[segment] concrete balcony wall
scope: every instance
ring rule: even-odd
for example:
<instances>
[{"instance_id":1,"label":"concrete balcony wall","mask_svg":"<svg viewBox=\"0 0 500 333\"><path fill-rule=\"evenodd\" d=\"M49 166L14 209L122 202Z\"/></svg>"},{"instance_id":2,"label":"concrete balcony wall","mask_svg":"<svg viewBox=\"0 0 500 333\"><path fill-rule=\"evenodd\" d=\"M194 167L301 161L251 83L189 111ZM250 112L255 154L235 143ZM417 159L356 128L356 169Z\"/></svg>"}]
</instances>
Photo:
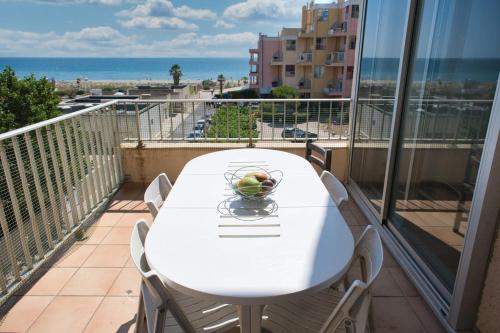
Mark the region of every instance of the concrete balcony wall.
<instances>
[{"instance_id":1,"label":"concrete balcony wall","mask_svg":"<svg viewBox=\"0 0 500 333\"><path fill-rule=\"evenodd\" d=\"M173 182L175 181L185 164L192 159L205 154L226 149L239 148L245 148L245 144L162 144L149 147L138 149L133 146L122 146L122 158L124 175L126 180L135 183L147 183L154 179L160 173L165 172ZM332 147L333 151L332 171L340 180L345 180L346 176L348 156L347 141L335 143ZM268 144L261 147L257 143L257 148L270 148L295 154L299 156L305 156L305 144L284 144L280 143L273 147Z\"/></svg>"}]
</instances>

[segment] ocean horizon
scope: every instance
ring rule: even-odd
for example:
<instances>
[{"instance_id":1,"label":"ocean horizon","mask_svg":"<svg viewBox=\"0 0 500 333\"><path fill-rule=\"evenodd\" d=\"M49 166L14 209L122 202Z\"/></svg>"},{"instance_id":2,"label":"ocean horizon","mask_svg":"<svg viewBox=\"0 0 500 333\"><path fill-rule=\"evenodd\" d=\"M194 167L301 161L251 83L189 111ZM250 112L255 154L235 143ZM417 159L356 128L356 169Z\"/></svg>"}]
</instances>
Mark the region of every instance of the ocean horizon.
<instances>
[{"instance_id":1,"label":"ocean horizon","mask_svg":"<svg viewBox=\"0 0 500 333\"><path fill-rule=\"evenodd\" d=\"M90 80L172 80L168 70L174 64L180 64L183 73L182 80L193 80L216 79L219 74L223 74L227 79L237 80L249 74L248 58L90 58L84 57L80 58L52 57L0 57L0 70L9 65L14 69L18 77L24 77L33 74L38 78L45 77L59 81L75 80L80 77Z\"/></svg>"}]
</instances>

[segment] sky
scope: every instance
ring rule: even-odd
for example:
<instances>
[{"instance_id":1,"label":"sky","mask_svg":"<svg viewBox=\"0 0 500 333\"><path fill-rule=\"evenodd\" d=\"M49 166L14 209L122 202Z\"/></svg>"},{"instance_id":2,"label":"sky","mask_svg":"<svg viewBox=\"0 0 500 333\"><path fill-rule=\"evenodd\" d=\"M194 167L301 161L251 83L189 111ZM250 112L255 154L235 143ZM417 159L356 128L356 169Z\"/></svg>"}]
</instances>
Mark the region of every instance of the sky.
<instances>
[{"instance_id":1,"label":"sky","mask_svg":"<svg viewBox=\"0 0 500 333\"><path fill-rule=\"evenodd\" d=\"M248 57L248 48L256 46L259 32L276 36L283 26L300 26L300 10L307 0L0 0L0 57L22 56L27 57L223 57Z\"/></svg>"}]
</instances>

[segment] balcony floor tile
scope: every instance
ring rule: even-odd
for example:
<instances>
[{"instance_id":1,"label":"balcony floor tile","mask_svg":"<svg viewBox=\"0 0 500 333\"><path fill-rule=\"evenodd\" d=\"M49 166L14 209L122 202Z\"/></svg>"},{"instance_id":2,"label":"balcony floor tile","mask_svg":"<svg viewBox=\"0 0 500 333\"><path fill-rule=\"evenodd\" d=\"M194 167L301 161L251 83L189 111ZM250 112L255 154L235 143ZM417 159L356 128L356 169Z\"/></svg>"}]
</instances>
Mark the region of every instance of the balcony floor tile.
<instances>
[{"instance_id":1,"label":"balcony floor tile","mask_svg":"<svg viewBox=\"0 0 500 333\"><path fill-rule=\"evenodd\" d=\"M46 307L50 304L54 297L52 296L25 296L23 297L16 297L18 300L14 307L9 312L5 319L0 326L0 332L4 333L21 332L25 332L35 321L40 315Z\"/></svg>"},{"instance_id":2,"label":"balcony floor tile","mask_svg":"<svg viewBox=\"0 0 500 333\"><path fill-rule=\"evenodd\" d=\"M40 333L44 332L57 333L82 332L90 319L101 302L103 298L101 297L86 297L64 296L57 296L31 326L27 332Z\"/></svg>"},{"instance_id":3,"label":"balcony floor tile","mask_svg":"<svg viewBox=\"0 0 500 333\"><path fill-rule=\"evenodd\" d=\"M84 296L102 296L106 295L112 285L120 272L120 268L80 268L61 290L59 294L61 295Z\"/></svg>"},{"instance_id":4,"label":"balcony floor tile","mask_svg":"<svg viewBox=\"0 0 500 333\"><path fill-rule=\"evenodd\" d=\"M132 333L135 329L136 313L138 306L139 297L106 297L99 306L85 329L84 333L102 333L117 332L124 333L128 332Z\"/></svg>"},{"instance_id":5,"label":"balcony floor tile","mask_svg":"<svg viewBox=\"0 0 500 333\"><path fill-rule=\"evenodd\" d=\"M7 314L0 325L0 332L70 332L74 333L91 332L133 332L140 284L140 277L130 256L129 243L132 227L138 219L145 219L148 224L152 223L152 218L142 200L145 189L143 185L126 183L115 196L106 211L93 226L86 231L87 238L74 244L52 267L48 266L43 267L45 273L24 296L12 298L16 303ZM384 268L373 286L373 304L372 309L376 333L395 332L411 333L416 332L444 332L439 323L390 253L384 248ZM349 200L342 206L342 211L356 240L360 236L368 223L354 202ZM360 274L359 269L354 269L350 277L354 277ZM239 331L236 327L229 332L234 333Z\"/></svg>"}]
</instances>

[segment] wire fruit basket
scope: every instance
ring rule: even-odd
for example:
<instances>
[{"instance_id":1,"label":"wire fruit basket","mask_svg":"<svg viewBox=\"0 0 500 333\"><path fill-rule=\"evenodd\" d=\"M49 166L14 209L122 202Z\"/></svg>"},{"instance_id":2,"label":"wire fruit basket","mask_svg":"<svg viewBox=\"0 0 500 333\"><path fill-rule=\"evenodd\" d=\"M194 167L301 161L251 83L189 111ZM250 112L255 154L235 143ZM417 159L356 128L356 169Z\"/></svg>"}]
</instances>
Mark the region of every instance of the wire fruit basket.
<instances>
[{"instance_id":1,"label":"wire fruit basket","mask_svg":"<svg viewBox=\"0 0 500 333\"><path fill-rule=\"evenodd\" d=\"M262 168L253 166L246 166L238 169L233 172L226 172L224 176L234 194L244 199L259 200L265 199L269 195L275 192L278 186L281 182L283 178L283 172L279 170L268 171Z\"/></svg>"}]
</instances>

